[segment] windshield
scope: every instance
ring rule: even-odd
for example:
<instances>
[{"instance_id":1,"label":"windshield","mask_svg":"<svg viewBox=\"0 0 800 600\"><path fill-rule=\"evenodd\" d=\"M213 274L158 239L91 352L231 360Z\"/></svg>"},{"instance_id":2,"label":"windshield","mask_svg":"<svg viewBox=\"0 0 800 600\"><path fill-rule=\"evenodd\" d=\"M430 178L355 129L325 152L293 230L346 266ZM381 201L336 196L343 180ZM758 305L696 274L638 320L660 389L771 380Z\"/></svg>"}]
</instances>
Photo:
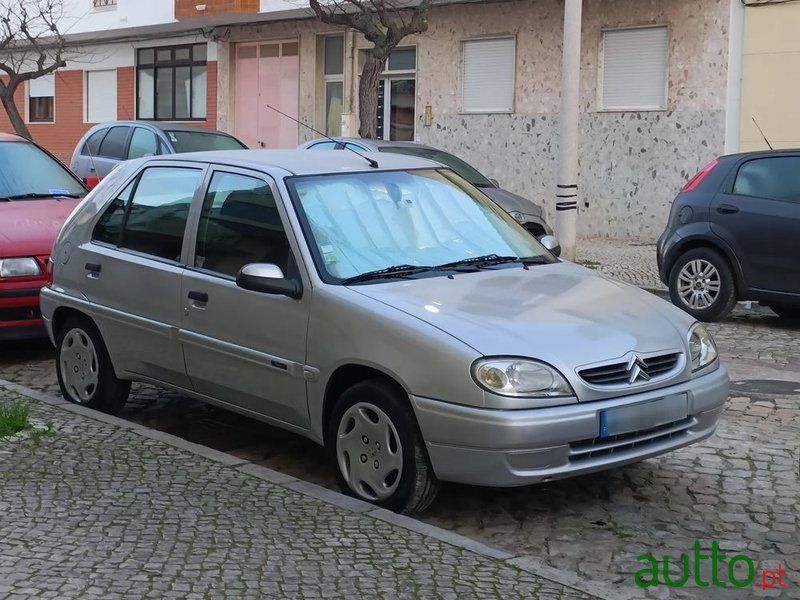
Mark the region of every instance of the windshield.
<instances>
[{"instance_id":1,"label":"windshield","mask_svg":"<svg viewBox=\"0 0 800 600\"><path fill-rule=\"evenodd\" d=\"M194 131L166 131L166 134L173 146L176 153L182 153L206 151L231 150L245 149L246 147L236 139L230 136L214 132Z\"/></svg>"},{"instance_id":2,"label":"windshield","mask_svg":"<svg viewBox=\"0 0 800 600\"><path fill-rule=\"evenodd\" d=\"M380 147L379 151L408 155L428 159L438 162L450 168L463 178L473 185L480 187L496 187L490 181L474 168L459 158L453 155L443 151L430 148L407 146L398 146L394 147Z\"/></svg>"},{"instance_id":3,"label":"windshield","mask_svg":"<svg viewBox=\"0 0 800 600\"><path fill-rule=\"evenodd\" d=\"M321 272L340 282L362 274L393 267L436 266L492 255L502 257L541 258L543 262L553 262L551 255L503 211L474 188L449 170L419 170L327 175L289 178L287 182L308 225L307 232Z\"/></svg>"},{"instance_id":4,"label":"windshield","mask_svg":"<svg viewBox=\"0 0 800 600\"><path fill-rule=\"evenodd\" d=\"M84 196L86 191L67 169L34 144L26 142L0 142L0 198L21 197Z\"/></svg>"}]
</instances>

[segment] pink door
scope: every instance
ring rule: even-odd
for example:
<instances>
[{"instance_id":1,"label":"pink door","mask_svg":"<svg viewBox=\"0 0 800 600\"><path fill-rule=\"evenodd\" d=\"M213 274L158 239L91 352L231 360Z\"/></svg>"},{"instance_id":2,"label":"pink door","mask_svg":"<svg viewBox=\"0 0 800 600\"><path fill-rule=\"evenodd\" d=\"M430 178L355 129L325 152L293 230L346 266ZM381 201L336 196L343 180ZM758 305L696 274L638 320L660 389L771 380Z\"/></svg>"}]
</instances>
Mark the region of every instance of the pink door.
<instances>
[{"instance_id":1,"label":"pink door","mask_svg":"<svg viewBox=\"0 0 800 600\"><path fill-rule=\"evenodd\" d=\"M253 45L239 45L237 53L236 133L251 148L294 148L298 142L298 125L290 119L268 108L273 107L297 119L299 108L299 45L297 41L270 42Z\"/></svg>"}]
</instances>

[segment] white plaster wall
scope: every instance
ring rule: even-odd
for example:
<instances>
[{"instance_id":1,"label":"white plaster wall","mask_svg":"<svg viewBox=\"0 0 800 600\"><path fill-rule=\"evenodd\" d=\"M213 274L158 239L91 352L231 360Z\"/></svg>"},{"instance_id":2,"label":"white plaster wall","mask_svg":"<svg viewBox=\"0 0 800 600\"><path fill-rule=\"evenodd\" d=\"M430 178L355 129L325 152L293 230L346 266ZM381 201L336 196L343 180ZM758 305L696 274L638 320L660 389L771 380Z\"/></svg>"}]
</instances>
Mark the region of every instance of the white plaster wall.
<instances>
[{"instance_id":1,"label":"white plaster wall","mask_svg":"<svg viewBox=\"0 0 800 600\"><path fill-rule=\"evenodd\" d=\"M61 28L62 33L73 34L150 26L174 22L174 0L117 0L117 6L98 9L94 9L91 0L64 0L64 17Z\"/></svg>"}]
</instances>

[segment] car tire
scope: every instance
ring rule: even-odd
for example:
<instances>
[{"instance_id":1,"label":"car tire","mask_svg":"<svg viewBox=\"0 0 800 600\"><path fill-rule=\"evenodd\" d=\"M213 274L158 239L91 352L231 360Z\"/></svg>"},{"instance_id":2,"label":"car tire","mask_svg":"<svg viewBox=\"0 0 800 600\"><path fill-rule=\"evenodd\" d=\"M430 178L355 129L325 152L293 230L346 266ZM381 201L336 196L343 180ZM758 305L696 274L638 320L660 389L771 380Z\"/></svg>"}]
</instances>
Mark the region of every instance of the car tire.
<instances>
[{"instance_id":1,"label":"car tire","mask_svg":"<svg viewBox=\"0 0 800 600\"><path fill-rule=\"evenodd\" d=\"M800 319L800 306L794 305L773 304L768 307L780 317L788 319Z\"/></svg>"},{"instance_id":2,"label":"car tire","mask_svg":"<svg viewBox=\"0 0 800 600\"><path fill-rule=\"evenodd\" d=\"M724 318L733 308L737 300L733 273L727 261L718 251L708 248L696 248L685 253L679 257L670 271L669 286L670 298L674 304L700 321L714 321Z\"/></svg>"},{"instance_id":3,"label":"car tire","mask_svg":"<svg viewBox=\"0 0 800 600\"><path fill-rule=\"evenodd\" d=\"M408 401L396 386L382 379L372 379L355 384L342 393L333 408L327 431L327 450L341 488L347 494L389 510L405 514L419 512L428 507L438 493L439 483L433 471L420 430Z\"/></svg>"},{"instance_id":4,"label":"car tire","mask_svg":"<svg viewBox=\"0 0 800 600\"><path fill-rule=\"evenodd\" d=\"M100 332L91 320L82 316L74 316L67 319L57 334L56 355L56 369L59 385L65 399L76 404L111 414L116 414L122 409L129 395L131 383L117 378Z\"/></svg>"}]
</instances>

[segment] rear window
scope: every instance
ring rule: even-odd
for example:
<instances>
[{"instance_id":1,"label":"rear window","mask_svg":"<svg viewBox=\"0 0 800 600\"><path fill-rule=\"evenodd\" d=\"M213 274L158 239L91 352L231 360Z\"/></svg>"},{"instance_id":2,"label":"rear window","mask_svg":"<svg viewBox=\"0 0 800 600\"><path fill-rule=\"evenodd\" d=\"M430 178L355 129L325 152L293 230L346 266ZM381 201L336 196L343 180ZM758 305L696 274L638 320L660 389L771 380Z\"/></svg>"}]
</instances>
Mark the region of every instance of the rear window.
<instances>
[{"instance_id":1,"label":"rear window","mask_svg":"<svg viewBox=\"0 0 800 600\"><path fill-rule=\"evenodd\" d=\"M82 196L87 192L65 167L35 145L27 142L0 142L0 198L28 195L54 196L63 195L73 195Z\"/></svg>"},{"instance_id":2,"label":"rear window","mask_svg":"<svg viewBox=\"0 0 800 600\"><path fill-rule=\"evenodd\" d=\"M244 145L233 137L219 133L198 131L166 131L166 134L173 146L176 153L208 151L246 149Z\"/></svg>"},{"instance_id":3,"label":"rear window","mask_svg":"<svg viewBox=\"0 0 800 600\"><path fill-rule=\"evenodd\" d=\"M748 161L739 169L734 186L733 193L741 195L800 203L800 157L772 157Z\"/></svg>"}]
</instances>

